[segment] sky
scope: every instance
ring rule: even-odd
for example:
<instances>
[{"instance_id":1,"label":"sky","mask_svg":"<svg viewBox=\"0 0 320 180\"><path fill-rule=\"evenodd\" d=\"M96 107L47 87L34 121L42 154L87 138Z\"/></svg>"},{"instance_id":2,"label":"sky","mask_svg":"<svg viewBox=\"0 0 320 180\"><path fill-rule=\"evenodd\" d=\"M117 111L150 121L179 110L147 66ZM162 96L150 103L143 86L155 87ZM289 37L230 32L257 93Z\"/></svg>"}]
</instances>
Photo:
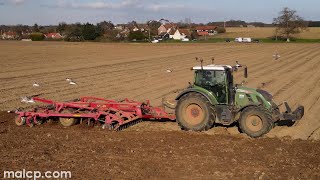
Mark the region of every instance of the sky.
<instances>
[{"instance_id":1,"label":"sky","mask_svg":"<svg viewBox=\"0 0 320 180\"><path fill-rule=\"evenodd\" d=\"M248 22L260 22L271 23L274 17L277 17L278 13L285 7L296 10L300 16L307 20L320 20L320 0L0 0L0 24L11 25L19 24L32 25L36 23L40 25L54 25L60 22L74 23L77 22L86 23L84 22L96 23L106 20L115 23L125 23L134 20L140 23L146 22L151 19L156 20L163 18L173 22L178 22L186 18L190 18L192 22L201 23L205 23L215 21L240 20L244 20Z\"/></svg>"}]
</instances>

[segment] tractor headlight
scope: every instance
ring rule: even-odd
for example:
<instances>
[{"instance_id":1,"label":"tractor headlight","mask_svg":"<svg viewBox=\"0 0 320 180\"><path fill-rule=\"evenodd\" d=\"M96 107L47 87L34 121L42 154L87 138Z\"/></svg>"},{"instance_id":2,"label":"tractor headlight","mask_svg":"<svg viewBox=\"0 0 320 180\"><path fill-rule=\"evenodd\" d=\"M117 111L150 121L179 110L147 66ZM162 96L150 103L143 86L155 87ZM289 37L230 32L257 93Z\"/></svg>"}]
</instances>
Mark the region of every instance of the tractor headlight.
<instances>
[{"instance_id":1,"label":"tractor headlight","mask_svg":"<svg viewBox=\"0 0 320 180\"><path fill-rule=\"evenodd\" d=\"M257 88L257 92L261 94L267 101L271 102L273 98L273 96L268 92L264 90L258 89Z\"/></svg>"}]
</instances>

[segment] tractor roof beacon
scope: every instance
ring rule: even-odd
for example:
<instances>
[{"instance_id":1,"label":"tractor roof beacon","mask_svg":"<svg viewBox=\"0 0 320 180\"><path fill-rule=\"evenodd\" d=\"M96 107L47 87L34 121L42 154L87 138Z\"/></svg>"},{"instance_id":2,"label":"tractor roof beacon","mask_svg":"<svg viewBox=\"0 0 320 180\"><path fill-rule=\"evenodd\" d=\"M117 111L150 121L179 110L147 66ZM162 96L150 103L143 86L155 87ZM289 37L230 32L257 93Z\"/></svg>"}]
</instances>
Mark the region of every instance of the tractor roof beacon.
<instances>
[{"instance_id":1,"label":"tractor roof beacon","mask_svg":"<svg viewBox=\"0 0 320 180\"><path fill-rule=\"evenodd\" d=\"M194 83L182 92L176 97L177 103L175 109L176 119L181 128L185 130L204 131L212 128L214 124L229 125L237 121L241 130L241 131L252 137L259 137L267 133L273 128L275 123L284 120L294 122L301 119L304 114L304 107L300 106L293 112L286 102L284 103L287 109L284 113L280 113L279 107L274 103L272 95L266 91L259 89L250 88L239 85L233 83L233 72L237 71L240 68L244 67L244 75L246 79L248 75L247 66L238 64L236 66L224 65L216 65L214 64L203 66L201 60L201 65L191 68L195 71Z\"/></svg>"}]
</instances>

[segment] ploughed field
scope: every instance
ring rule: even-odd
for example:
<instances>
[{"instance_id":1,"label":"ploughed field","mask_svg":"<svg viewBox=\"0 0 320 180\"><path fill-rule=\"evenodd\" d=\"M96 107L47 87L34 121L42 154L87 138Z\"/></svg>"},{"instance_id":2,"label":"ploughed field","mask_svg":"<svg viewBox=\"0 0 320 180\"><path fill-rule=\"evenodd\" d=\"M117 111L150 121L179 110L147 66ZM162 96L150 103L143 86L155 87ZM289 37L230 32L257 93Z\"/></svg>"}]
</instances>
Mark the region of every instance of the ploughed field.
<instances>
[{"instance_id":1,"label":"ploughed field","mask_svg":"<svg viewBox=\"0 0 320 180\"><path fill-rule=\"evenodd\" d=\"M160 105L163 97L173 98L193 80L193 73L189 68L200 63L195 61L195 57L202 57L208 65L211 61L211 57L215 57L215 63L234 65L236 60L249 67L249 77L246 81L246 86L262 88L272 93L276 102L286 101L295 108L298 104L305 105L305 117L292 127L276 127L265 138L253 139L239 133L236 127L218 127L205 132L198 133L181 131L175 122L143 122L118 133L79 125L69 128L63 128L56 124L46 124L32 128L26 127L15 127L14 116L4 112L0 113L0 151L2 155L0 170L10 169L49 170L71 170L77 179L91 177L124 178L135 177L139 178L158 177L162 178L183 177L188 178L192 176L200 178L233 178L237 177L250 178L288 178L297 177L305 179L319 179L320 159L319 141L313 141L320 138L320 119L318 113L320 109L320 57L319 44L196 44L119 44L35 42L10 42L0 41L0 111L13 110L18 107L29 108L30 104L22 104L20 97L37 95L58 101L65 101L89 95L114 99L132 98L139 101L149 99L154 106ZM242 70L235 73L236 83L244 80ZM66 82L65 78L72 78L78 85L72 86ZM277 61L272 58L276 52L282 56ZM41 87L32 87L33 82L38 82ZM167 69L171 69L172 73L166 73Z\"/></svg>"},{"instance_id":2,"label":"ploughed field","mask_svg":"<svg viewBox=\"0 0 320 180\"><path fill-rule=\"evenodd\" d=\"M261 38L267 38L275 36L275 29L277 28L271 27L256 27L252 28L242 27L227 27L226 29L226 33L219 34L214 37L225 38L231 38L242 37ZM301 33L293 35L295 38L308 39L319 39L320 37L320 28L318 27L310 27L305 31Z\"/></svg>"},{"instance_id":3,"label":"ploughed field","mask_svg":"<svg viewBox=\"0 0 320 180\"><path fill-rule=\"evenodd\" d=\"M283 101L287 101L295 108L299 103L305 106L305 117L293 127L287 128L277 128L268 135L288 136L305 139L314 137L319 139L320 120L318 114L320 110L320 57L319 44L184 44L112 44L90 43L18 42L0 42L0 61L1 65L0 74L0 110L11 110L15 108L29 106L20 102L22 96L39 95L43 97L59 101L65 101L88 95L121 100L126 97L142 101L148 99L156 106L160 104L163 97L174 98L180 90L184 89L193 78L193 73L189 68L200 63L195 61L195 57L202 57L206 63L211 63L211 57L216 58L215 63L234 65L236 60L249 67L249 75L246 85L250 87L262 87L274 95L275 101L279 104ZM243 71L235 73L235 80L240 83L243 79ZM77 83L76 87L69 85L64 79L71 78ZM272 58L276 52L282 57L277 61ZM41 86L37 88L31 85L37 81ZM173 73L166 73L167 69L171 69Z\"/></svg>"}]
</instances>

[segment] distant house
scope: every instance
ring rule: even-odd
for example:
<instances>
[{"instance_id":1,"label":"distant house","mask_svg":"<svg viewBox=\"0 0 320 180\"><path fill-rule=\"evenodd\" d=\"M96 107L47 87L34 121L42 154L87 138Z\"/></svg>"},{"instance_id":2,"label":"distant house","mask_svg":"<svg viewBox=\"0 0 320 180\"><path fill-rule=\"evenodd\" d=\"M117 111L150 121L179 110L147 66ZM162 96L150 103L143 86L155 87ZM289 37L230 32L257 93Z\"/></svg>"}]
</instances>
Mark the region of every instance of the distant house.
<instances>
[{"instance_id":1,"label":"distant house","mask_svg":"<svg viewBox=\"0 0 320 180\"><path fill-rule=\"evenodd\" d=\"M127 38L128 37L130 33L130 29L128 27L124 27L124 29L118 32L120 33L117 34L117 38Z\"/></svg>"},{"instance_id":2,"label":"distant house","mask_svg":"<svg viewBox=\"0 0 320 180\"><path fill-rule=\"evenodd\" d=\"M59 33L49 33L44 35L46 39L57 39L55 40L63 39L63 36Z\"/></svg>"},{"instance_id":3,"label":"distant house","mask_svg":"<svg viewBox=\"0 0 320 180\"><path fill-rule=\"evenodd\" d=\"M172 29L169 30L171 31L165 32L160 32L162 33L158 34L158 38L161 39L172 39L174 35L176 30Z\"/></svg>"},{"instance_id":4,"label":"distant house","mask_svg":"<svg viewBox=\"0 0 320 180\"><path fill-rule=\"evenodd\" d=\"M144 32L148 32L149 27L145 24L138 24L130 27L130 31L136 32L139 31Z\"/></svg>"},{"instance_id":5,"label":"distant house","mask_svg":"<svg viewBox=\"0 0 320 180\"><path fill-rule=\"evenodd\" d=\"M132 29L133 33L134 32L141 30L136 26L135 25Z\"/></svg>"},{"instance_id":6,"label":"distant house","mask_svg":"<svg viewBox=\"0 0 320 180\"><path fill-rule=\"evenodd\" d=\"M115 30L119 30L120 31L125 29L126 27L126 25L124 24L117 24L114 28Z\"/></svg>"},{"instance_id":7,"label":"distant house","mask_svg":"<svg viewBox=\"0 0 320 180\"><path fill-rule=\"evenodd\" d=\"M177 29L174 34L172 38L176 40L181 40L186 38L190 38L191 36L191 32L187 29Z\"/></svg>"},{"instance_id":8,"label":"distant house","mask_svg":"<svg viewBox=\"0 0 320 180\"><path fill-rule=\"evenodd\" d=\"M158 29L158 35L165 33L169 33L171 30L175 29L176 25L172 24L162 24Z\"/></svg>"},{"instance_id":9,"label":"distant house","mask_svg":"<svg viewBox=\"0 0 320 180\"><path fill-rule=\"evenodd\" d=\"M198 36L209 36L209 33L205 31L200 31L202 32L197 32Z\"/></svg>"},{"instance_id":10,"label":"distant house","mask_svg":"<svg viewBox=\"0 0 320 180\"><path fill-rule=\"evenodd\" d=\"M247 28L255 28L255 25L247 25Z\"/></svg>"},{"instance_id":11,"label":"distant house","mask_svg":"<svg viewBox=\"0 0 320 180\"><path fill-rule=\"evenodd\" d=\"M2 35L2 39L9 39L7 40L11 39L15 39L18 38L18 37L17 33L10 31L8 32L4 32Z\"/></svg>"},{"instance_id":12,"label":"distant house","mask_svg":"<svg viewBox=\"0 0 320 180\"><path fill-rule=\"evenodd\" d=\"M141 32L148 32L149 30L149 26L146 24L140 24L138 25Z\"/></svg>"},{"instance_id":13,"label":"distant house","mask_svg":"<svg viewBox=\"0 0 320 180\"><path fill-rule=\"evenodd\" d=\"M211 36L217 34L217 30L216 32L217 26L197 26L195 29L199 36L207 36L205 35Z\"/></svg>"}]
</instances>

